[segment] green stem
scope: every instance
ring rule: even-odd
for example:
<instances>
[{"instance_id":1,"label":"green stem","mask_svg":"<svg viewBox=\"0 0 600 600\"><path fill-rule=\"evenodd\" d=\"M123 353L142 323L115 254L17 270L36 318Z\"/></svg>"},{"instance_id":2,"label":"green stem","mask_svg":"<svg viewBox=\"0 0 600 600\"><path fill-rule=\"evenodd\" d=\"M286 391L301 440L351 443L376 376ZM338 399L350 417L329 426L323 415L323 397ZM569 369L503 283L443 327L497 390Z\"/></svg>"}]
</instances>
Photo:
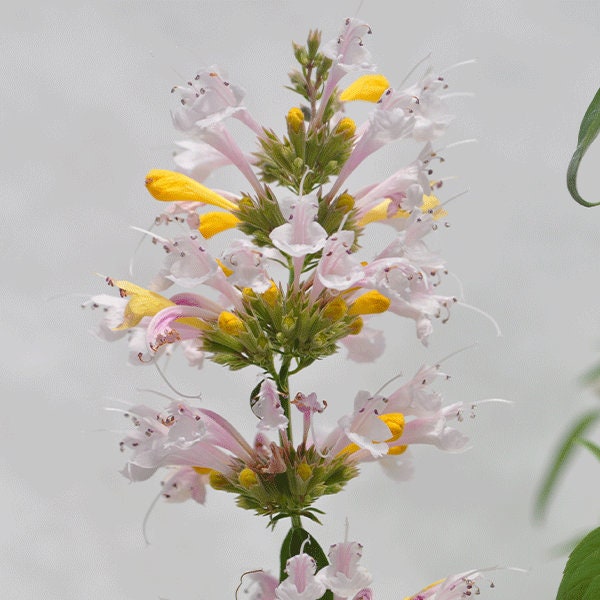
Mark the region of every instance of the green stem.
<instances>
[{"instance_id":1,"label":"green stem","mask_svg":"<svg viewBox=\"0 0 600 600\"><path fill-rule=\"evenodd\" d=\"M301 518L299 515L293 515L289 518L291 518L292 527L295 528L300 528L302 527Z\"/></svg>"},{"instance_id":2,"label":"green stem","mask_svg":"<svg viewBox=\"0 0 600 600\"><path fill-rule=\"evenodd\" d=\"M284 355L282 361L278 377L276 381L281 400L281 404L285 415L288 420L287 430L287 434L290 445L293 443L292 428L290 403L289 386L289 370L292 357Z\"/></svg>"}]
</instances>

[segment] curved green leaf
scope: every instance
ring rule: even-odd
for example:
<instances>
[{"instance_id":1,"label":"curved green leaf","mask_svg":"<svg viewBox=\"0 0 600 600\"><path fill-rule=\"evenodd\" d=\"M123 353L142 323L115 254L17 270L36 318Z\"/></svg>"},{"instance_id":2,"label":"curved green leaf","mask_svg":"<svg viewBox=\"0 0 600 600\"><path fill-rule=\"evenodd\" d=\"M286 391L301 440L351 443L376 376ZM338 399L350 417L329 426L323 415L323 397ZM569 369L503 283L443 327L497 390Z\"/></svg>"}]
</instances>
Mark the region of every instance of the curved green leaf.
<instances>
[{"instance_id":1,"label":"curved green leaf","mask_svg":"<svg viewBox=\"0 0 600 600\"><path fill-rule=\"evenodd\" d=\"M544 479L536 500L535 507L535 515L539 518L543 517L547 508L549 500L558 480L564 469L580 439L584 434L600 417L600 411L596 410L587 413L580 417L568 431L557 450Z\"/></svg>"},{"instance_id":2,"label":"curved green leaf","mask_svg":"<svg viewBox=\"0 0 600 600\"><path fill-rule=\"evenodd\" d=\"M567 188L572 197L580 204L587 207L600 206L600 202L592 203L588 202L581 197L577 188L577 175L580 163L583 157L591 144L595 139L600 131L600 88L596 93L583 118L581 124L578 137L578 144L576 149L569 164L567 172Z\"/></svg>"},{"instance_id":3,"label":"curved green leaf","mask_svg":"<svg viewBox=\"0 0 600 600\"><path fill-rule=\"evenodd\" d=\"M577 546L570 555L564 570L562 580L558 590L556 600L597 600L600 596L600 526L588 534Z\"/></svg>"}]
</instances>

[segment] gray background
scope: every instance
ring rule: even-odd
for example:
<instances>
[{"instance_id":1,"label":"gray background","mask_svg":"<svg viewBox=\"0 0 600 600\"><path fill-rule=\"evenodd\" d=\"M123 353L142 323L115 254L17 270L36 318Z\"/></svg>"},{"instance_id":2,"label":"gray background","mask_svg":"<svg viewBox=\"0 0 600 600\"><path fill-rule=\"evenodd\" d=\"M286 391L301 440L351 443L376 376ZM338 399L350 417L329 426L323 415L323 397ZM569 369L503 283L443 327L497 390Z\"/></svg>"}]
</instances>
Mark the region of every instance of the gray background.
<instances>
[{"instance_id":1,"label":"gray background","mask_svg":"<svg viewBox=\"0 0 600 600\"><path fill-rule=\"evenodd\" d=\"M356 2L197 2L30 4L4 12L0 39L3 82L0 95L3 290L3 406L0 424L0 516L0 591L3 598L79 600L167 598L171 600L231 598L241 571L263 567L275 570L284 527L268 533L264 522L234 507L233 498L210 490L207 506L158 504L148 524L152 545L146 548L140 526L161 478L131 486L117 473L124 461L117 448L123 422L102 408L126 402L161 402L135 390L142 387L168 392L153 369L126 366L126 346L101 343L89 334L99 316L78 309L84 296L106 291L96 272L124 278L139 237L129 226L148 227L159 209L142 187L145 173L151 167L169 168L176 135L170 124L170 86L183 82L201 66L219 63L248 92L247 104L258 120L281 131L284 114L296 99L283 88L291 63L290 40L303 41L309 28L322 28L326 40L336 35L343 18L356 12ZM437 327L428 350L417 345L412 324L385 317L387 356L373 367L348 364L341 355L325 361L292 382L297 390L316 391L330 402L329 423L348 410L357 388L373 390L400 370L410 376L418 367L475 342L479 345L444 363L453 379L437 387L451 401L499 397L515 401L513 406L487 405L463 429L473 438L470 452L448 456L430 448L415 449L416 476L409 484L389 482L373 464L341 494L318 504L327 514L323 528L312 528L324 546L341 539L347 516L351 537L364 543L364 565L373 573L376 598L398 599L445 575L473 567L508 565L529 568L529 574L499 572L490 598L553 598L565 559L552 557L552 547L597 524L598 465L583 453L561 487L544 526L531 525L532 499L550 452L567 424L595 399L576 382L579 374L597 358L600 339L597 260L600 211L581 209L566 195L564 175L583 113L600 82L598 2L441 2L388 4L366 0L358 14L374 28L368 42L381 71L396 83L428 52L438 68L475 57L478 62L451 73L452 90L475 93L452 101L457 118L444 142L476 137L479 143L448 150L443 174L450 177L443 198L468 189L469 193L448 205L451 227L432 238L464 286L465 301L495 316L503 331L499 339L487 319L458 306L447 325ZM167 369L171 380L186 393L202 391L205 405L219 410L249 435L252 429L245 398L256 377L251 371L232 374L209 364L201 371L190 371L176 355ZM353 186L377 180L415 152L395 146L365 164ZM580 179L583 194L599 198L595 148L584 163ZM136 257L136 280L142 284L163 257L148 244ZM211 178L209 184L237 191L243 183L228 169ZM459 284L448 278L444 290L456 292Z\"/></svg>"}]
</instances>

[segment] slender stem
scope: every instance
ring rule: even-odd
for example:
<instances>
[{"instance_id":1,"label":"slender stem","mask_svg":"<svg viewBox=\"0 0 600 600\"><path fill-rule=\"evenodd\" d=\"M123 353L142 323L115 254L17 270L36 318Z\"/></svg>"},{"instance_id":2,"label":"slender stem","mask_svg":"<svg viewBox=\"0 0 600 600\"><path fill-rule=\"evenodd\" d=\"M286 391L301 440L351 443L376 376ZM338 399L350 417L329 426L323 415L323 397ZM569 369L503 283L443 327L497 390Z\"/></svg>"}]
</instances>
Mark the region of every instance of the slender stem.
<instances>
[{"instance_id":1,"label":"slender stem","mask_svg":"<svg viewBox=\"0 0 600 600\"><path fill-rule=\"evenodd\" d=\"M302 527L301 518L299 515L293 515L289 518L291 518L292 527L295 528L300 528Z\"/></svg>"},{"instance_id":2,"label":"slender stem","mask_svg":"<svg viewBox=\"0 0 600 600\"><path fill-rule=\"evenodd\" d=\"M289 370L291 362L291 356L283 355L282 362L276 382L281 399L281 403L284 413L288 420L287 431L287 437L290 444L293 444L291 415L289 389Z\"/></svg>"}]
</instances>

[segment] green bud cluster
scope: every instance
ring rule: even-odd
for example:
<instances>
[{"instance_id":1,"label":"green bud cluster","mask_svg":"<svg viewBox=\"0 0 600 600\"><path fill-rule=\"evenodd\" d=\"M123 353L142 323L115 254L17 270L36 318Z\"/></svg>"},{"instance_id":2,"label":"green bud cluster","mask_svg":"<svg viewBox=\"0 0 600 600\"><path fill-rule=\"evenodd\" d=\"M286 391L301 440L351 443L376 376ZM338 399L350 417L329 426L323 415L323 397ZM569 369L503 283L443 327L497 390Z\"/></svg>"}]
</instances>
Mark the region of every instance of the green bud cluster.
<instances>
[{"instance_id":1,"label":"green bud cluster","mask_svg":"<svg viewBox=\"0 0 600 600\"><path fill-rule=\"evenodd\" d=\"M292 84L289 88L310 102L310 106L302 106L295 111L301 111L308 124L300 127L295 116L292 127L288 117L288 136L281 138L271 130L264 129L264 135L260 140L261 150L255 154L262 179L265 183L276 183L291 190L298 195L307 194L328 182L330 178L337 175L348 158L352 149L354 138L343 131L332 130L329 121L338 107L337 93L332 94L320 118L316 119L316 106L323 93L323 88L333 61L319 52L320 40L320 31L310 31L306 46L294 45L294 55L302 69L292 71L289 75Z\"/></svg>"},{"instance_id":2,"label":"green bud cluster","mask_svg":"<svg viewBox=\"0 0 600 600\"><path fill-rule=\"evenodd\" d=\"M277 453L281 463L280 472L267 472L268 466L263 469L257 467L252 469L255 475L250 486L239 474L248 468L240 461L234 474L226 476L222 474L218 477L217 489L237 494L236 505L248 510L253 510L256 514L269 517L269 526L274 526L278 520L287 517L304 516L320 524L317 515L323 512L311 505L322 496L337 493L343 489L346 483L358 475L358 467L345 455L339 455L331 459L324 458L312 447L305 449L302 445L297 449L290 447L285 448L272 446Z\"/></svg>"},{"instance_id":3,"label":"green bud cluster","mask_svg":"<svg viewBox=\"0 0 600 600\"><path fill-rule=\"evenodd\" d=\"M216 325L203 333L203 349L212 354L211 358L214 362L228 366L232 371L253 365L271 374L275 373L275 359L285 357L296 361L296 370L301 370L317 360L333 354L337 351L337 341L355 332L357 317L344 313L333 317L329 305L333 298L323 297L312 303L306 293L279 290L275 298L268 294L255 294L251 289L245 289L243 297L244 312L237 313L244 327L242 332L234 334L225 332Z\"/></svg>"}]
</instances>

